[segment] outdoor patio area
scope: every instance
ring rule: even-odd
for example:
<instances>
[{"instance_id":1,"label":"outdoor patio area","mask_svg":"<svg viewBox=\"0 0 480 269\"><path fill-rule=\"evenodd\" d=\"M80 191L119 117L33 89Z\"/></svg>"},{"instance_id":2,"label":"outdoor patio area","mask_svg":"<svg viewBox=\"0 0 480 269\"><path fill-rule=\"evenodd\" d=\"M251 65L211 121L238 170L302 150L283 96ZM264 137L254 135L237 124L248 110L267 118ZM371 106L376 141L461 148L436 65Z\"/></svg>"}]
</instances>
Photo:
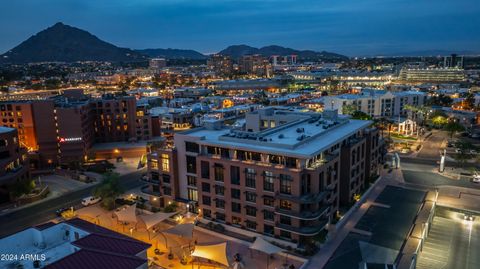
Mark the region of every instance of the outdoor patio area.
<instances>
[{"instance_id":1,"label":"outdoor patio area","mask_svg":"<svg viewBox=\"0 0 480 269\"><path fill-rule=\"evenodd\" d=\"M127 206L117 211L108 211L97 205L82 208L76 211L78 217L117 232L122 233L151 244L152 246L148 251L150 268L229 268L238 268L259 269L268 268L272 269L291 268L300 268L303 263L302 259L281 253L282 250L263 240L257 240L251 250L252 243L247 242L225 236L191 224L195 221L196 215L178 214L172 218L168 218L176 213L165 213L161 212L152 214L151 212ZM221 246L226 242L226 248ZM203 245L207 250L203 251ZM254 249L259 246L260 250Z\"/></svg>"}]
</instances>

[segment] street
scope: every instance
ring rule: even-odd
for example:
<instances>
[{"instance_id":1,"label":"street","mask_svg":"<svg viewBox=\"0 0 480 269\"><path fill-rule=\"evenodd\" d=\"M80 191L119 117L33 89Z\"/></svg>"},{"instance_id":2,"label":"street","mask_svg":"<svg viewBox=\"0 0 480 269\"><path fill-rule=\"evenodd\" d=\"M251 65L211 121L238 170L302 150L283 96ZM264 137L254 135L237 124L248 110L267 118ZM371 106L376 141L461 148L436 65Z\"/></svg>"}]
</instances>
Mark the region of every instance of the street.
<instances>
[{"instance_id":1,"label":"street","mask_svg":"<svg viewBox=\"0 0 480 269\"><path fill-rule=\"evenodd\" d=\"M47 221L56 217L55 212L58 208L75 206L79 205L82 199L91 195L95 187L94 185L80 190L71 192L65 195L39 203L23 209L6 214L0 217L0 238ZM120 176L120 183L125 191L142 185L143 184L140 180L141 174L145 172L142 170Z\"/></svg>"},{"instance_id":2,"label":"street","mask_svg":"<svg viewBox=\"0 0 480 269\"><path fill-rule=\"evenodd\" d=\"M448 138L448 135L444 132L442 132L434 131L431 136L426 139L422 144L422 148L418 155L417 156L418 158L427 159L439 159L441 148L442 150L442 145L444 141Z\"/></svg>"},{"instance_id":3,"label":"street","mask_svg":"<svg viewBox=\"0 0 480 269\"><path fill-rule=\"evenodd\" d=\"M461 187L469 188L480 189L480 184L471 182L471 177L461 176L459 180L446 177L434 172L435 169L438 169L438 165L430 165L426 164L414 163L410 162L410 160L404 160L401 167L405 182L408 183L430 187L445 185Z\"/></svg>"}]
</instances>

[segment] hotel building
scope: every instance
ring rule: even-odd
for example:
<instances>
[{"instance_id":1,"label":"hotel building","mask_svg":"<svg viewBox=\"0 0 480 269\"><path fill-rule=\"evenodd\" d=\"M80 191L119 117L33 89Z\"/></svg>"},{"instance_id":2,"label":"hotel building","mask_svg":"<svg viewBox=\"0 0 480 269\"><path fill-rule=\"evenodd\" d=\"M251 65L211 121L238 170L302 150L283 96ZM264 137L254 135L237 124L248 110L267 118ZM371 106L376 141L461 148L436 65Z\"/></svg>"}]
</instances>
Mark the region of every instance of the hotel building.
<instances>
[{"instance_id":1,"label":"hotel building","mask_svg":"<svg viewBox=\"0 0 480 269\"><path fill-rule=\"evenodd\" d=\"M30 161L33 168L44 168L84 160L94 143L115 142L133 142L141 140L148 140L152 138L152 122L146 106L137 106L135 97L127 96L116 96L106 95L101 98L92 99L85 95L79 90L73 90L46 100L0 102L0 124L6 127L18 129L19 143L29 151Z\"/></svg>"},{"instance_id":2,"label":"hotel building","mask_svg":"<svg viewBox=\"0 0 480 269\"><path fill-rule=\"evenodd\" d=\"M349 106L356 110L361 111L373 117L383 117L406 116L407 110L404 109L406 105L414 106L418 107L423 105L426 103L427 95L422 92L412 91L394 92L390 92L382 90L378 90L368 89L370 90L365 90L360 94L346 94L323 97L324 103L324 107L330 109L337 109L339 113L344 114L345 107Z\"/></svg>"},{"instance_id":3,"label":"hotel building","mask_svg":"<svg viewBox=\"0 0 480 269\"><path fill-rule=\"evenodd\" d=\"M206 122L204 127L174 134L174 147L158 149L148 156L148 185L142 189L151 195L150 200L153 204L162 207L174 201L186 204L191 212L199 213L203 220L214 221L289 240L303 245L323 230L328 223L335 217L341 200L351 201L364 185L366 177L378 167L378 158L370 158L367 141L375 141L376 145L380 143L378 135L369 128L371 122L340 117L335 110L328 110L322 114L301 112L280 108L271 107L251 112L246 114L245 124L241 127L226 127L219 121ZM342 181L342 171L352 164L343 160L344 151L355 152L354 168L358 173ZM341 197L344 183L351 189L344 193L348 197ZM373 146L371 150L377 150L378 146Z\"/></svg>"}]
</instances>

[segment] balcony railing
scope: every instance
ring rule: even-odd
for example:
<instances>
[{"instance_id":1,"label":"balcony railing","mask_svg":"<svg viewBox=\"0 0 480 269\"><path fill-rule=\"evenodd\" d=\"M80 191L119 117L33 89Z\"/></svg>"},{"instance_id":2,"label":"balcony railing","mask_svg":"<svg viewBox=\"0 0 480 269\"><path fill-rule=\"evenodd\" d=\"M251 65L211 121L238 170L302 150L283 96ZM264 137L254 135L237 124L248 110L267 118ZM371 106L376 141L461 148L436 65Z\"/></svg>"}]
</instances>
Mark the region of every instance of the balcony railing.
<instances>
[{"instance_id":1,"label":"balcony railing","mask_svg":"<svg viewBox=\"0 0 480 269\"><path fill-rule=\"evenodd\" d=\"M146 183L155 184L160 184L160 180L158 179L154 179L147 177L142 177L141 180L142 181Z\"/></svg>"},{"instance_id":2,"label":"balcony railing","mask_svg":"<svg viewBox=\"0 0 480 269\"><path fill-rule=\"evenodd\" d=\"M141 188L142 193L143 193L154 196L158 197L162 197L164 195L158 191L154 191L150 189L148 185Z\"/></svg>"},{"instance_id":3,"label":"balcony railing","mask_svg":"<svg viewBox=\"0 0 480 269\"><path fill-rule=\"evenodd\" d=\"M291 225L283 224L276 222L276 223L275 227L279 229L287 231L306 236L313 236L317 234L323 230L328 223L328 220L324 219L312 226L308 226L296 227Z\"/></svg>"},{"instance_id":4,"label":"balcony railing","mask_svg":"<svg viewBox=\"0 0 480 269\"><path fill-rule=\"evenodd\" d=\"M328 211L329 207L328 205L325 205L315 210L303 210L299 212L290 210L283 209L279 207L275 207L275 213L282 215L288 216L299 219L306 220L314 220L319 218L325 215Z\"/></svg>"},{"instance_id":5,"label":"balcony railing","mask_svg":"<svg viewBox=\"0 0 480 269\"><path fill-rule=\"evenodd\" d=\"M319 193L311 194L306 194L299 196L288 194L282 193L277 191L274 196L278 199L287 200L297 203L316 203L320 202L324 200L328 194L328 192L324 191Z\"/></svg>"}]
</instances>

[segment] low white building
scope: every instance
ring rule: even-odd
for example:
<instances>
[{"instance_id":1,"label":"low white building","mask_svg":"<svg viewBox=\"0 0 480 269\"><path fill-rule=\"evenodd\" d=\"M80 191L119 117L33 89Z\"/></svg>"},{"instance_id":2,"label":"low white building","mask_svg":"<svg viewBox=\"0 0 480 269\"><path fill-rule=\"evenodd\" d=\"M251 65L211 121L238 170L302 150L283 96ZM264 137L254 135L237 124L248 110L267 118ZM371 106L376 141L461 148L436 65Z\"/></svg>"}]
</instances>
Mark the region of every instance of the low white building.
<instances>
[{"instance_id":1,"label":"low white building","mask_svg":"<svg viewBox=\"0 0 480 269\"><path fill-rule=\"evenodd\" d=\"M324 96L324 107L328 109L337 109L341 115L347 106L352 106L354 110L361 111L373 117L383 117L404 116L408 113L405 109L405 105L418 106L422 106L426 100L426 94L421 92L413 91L392 92L380 90L365 90L358 94L345 94L334 96Z\"/></svg>"}]
</instances>

